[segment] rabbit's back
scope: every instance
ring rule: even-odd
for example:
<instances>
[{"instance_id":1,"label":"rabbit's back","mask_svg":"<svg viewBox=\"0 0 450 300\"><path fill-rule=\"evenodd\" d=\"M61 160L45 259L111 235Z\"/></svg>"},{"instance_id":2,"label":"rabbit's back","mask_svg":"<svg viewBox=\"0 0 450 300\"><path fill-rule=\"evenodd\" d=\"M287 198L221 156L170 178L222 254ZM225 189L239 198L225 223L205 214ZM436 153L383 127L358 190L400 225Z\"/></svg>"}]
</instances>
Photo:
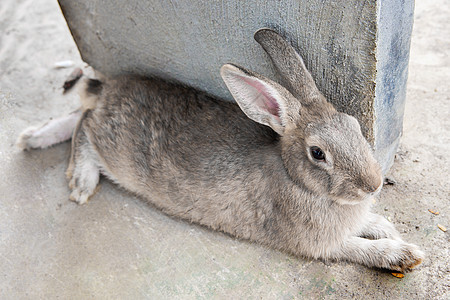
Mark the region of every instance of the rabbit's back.
<instances>
[{"instance_id":1,"label":"rabbit's back","mask_svg":"<svg viewBox=\"0 0 450 300\"><path fill-rule=\"evenodd\" d=\"M239 230L243 228L251 232L258 214L270 215L272 203L265 203L266 196L271 193L276 193L274 178L281 179L287 176L279 153L278 136L268 127L259 124L247 118L235 103L220 101L182 86L154 79L131 77L123 77L103 83L96 108L89 112L85 122L87 126L90 140L99 155L106 174L127 189L143 196L166 212L180 217L211 226L215 224L239 224ZM250 233L239 233L237 228L216 228L248 238ZM229 219L218 223L219 218ZM260 203L255 203L254 199L261 199ZM247 221L250 226L241 226Z\"/></svg>"},{"instance_id":2,"label":"rabbit's back","mask_svg":"<svg viewBox=\"0 0 450 300\"><path fill-rule=\"evenodd\" d=\"M217 100L185 87L155 79L128 77L122 77L105 83L99 96L99 104L92 112L88 122L92 142L97 146L97 150L111 167L122 161L117 156L127 155L127 163L144 168L146 174L160 168L163 163L171 162L194 175L199 171L217 170L215 164L231 166L248 161L245 157L253 154L255 150L278 148L278 136L269 128L248 119L235 103Z\"/></svg>"}]
</instances>

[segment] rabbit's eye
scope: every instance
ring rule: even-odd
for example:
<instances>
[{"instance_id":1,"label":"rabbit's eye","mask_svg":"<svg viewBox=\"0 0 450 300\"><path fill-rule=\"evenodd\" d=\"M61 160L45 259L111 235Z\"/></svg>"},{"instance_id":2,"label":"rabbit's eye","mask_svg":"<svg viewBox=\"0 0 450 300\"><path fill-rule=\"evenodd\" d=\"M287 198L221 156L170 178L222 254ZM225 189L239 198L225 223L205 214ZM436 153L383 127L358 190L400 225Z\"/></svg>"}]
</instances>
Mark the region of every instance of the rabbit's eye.
<instances>
[{"instance_id":1,"label":"rabbit's eye","mask_svg":"<svg viewBox=\"0 0 450 300\"><path fill-rule=\"evenodd\" d=\"M314 159L319 160L325 160L325 154L319 147L315 146L314 146L310 148L311 154Z\"/></svg>"}]
</instances>

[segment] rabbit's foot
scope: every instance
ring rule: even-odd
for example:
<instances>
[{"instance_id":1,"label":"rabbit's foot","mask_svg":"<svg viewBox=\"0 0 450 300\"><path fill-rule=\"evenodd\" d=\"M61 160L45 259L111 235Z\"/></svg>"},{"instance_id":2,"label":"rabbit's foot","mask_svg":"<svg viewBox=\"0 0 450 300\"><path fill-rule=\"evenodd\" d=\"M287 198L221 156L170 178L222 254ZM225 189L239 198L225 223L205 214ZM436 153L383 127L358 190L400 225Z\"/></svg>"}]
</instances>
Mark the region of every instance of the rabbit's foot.
<instances>
[{"instance_id":1,"label":"rabbit's foot","mask_svg":"<svg viewBox=\"0 0 450 300\"><path fill-rule=\"evenodd\" d=\"M83 204L87 202L90 196L91 196L95 193L100 177L100 172L96 160L92 159L92 155L87 143L83 147L79 147L77 152L72 163L73 169L68 176L70 180L69 183L69 188L73 191L70 195L69 199L78 203L79 204Z\"/></svg>"},{"instance_id":2,"label":"rabbit's foot","mask_svg":"<svg viewBox=\"0 0 450 300\"><path fill-rule=\"evenodd\" d=\"M400 240L386 239L370 240L358 237L351 237L344 243L342 248L334 255L337 259L341 258L366 265L370 267L376 267L403 272L412 269L421 264L426 255L415 245Z\"/></svg>"},{"instance_id":3,"label":"rabbit's foot","mask_svg":"<svg viewBox=\"0 0 450 300\"><path fill-rule=\"evenodd\" d=\"M402 272L413 269L422 263L425 257L425 253L419 249L417 245L411 244L405 244L401 249L401 250L392 261L391 265L388 269L401 271Z\"/></svg>"},{"instance_id":4,"label":"rabbit's foot","mask_svg":"<svg viewBox=\"0 0 450 300\"><path fill-rule=\"evenodd\" d=\"M99 170L96 164L89 160L85 160L81 163L77 162L75 166L74 171L69 183L69 187L72 191L70 195L69 199L79 204L83 204L87 202L90 196L91 196L96 192L99 180Z\"/></svg>"},{"instance_id":5,"label":"rabbit's foot","mask_svg":"<svg viewBox=\"0 0 450 300\"><path fill-rule=\"evenodd\" d=\"M42 140L41 142L39 136L35 133L38 131L38 127L34 126L31 126L22 131L18 138L16 142L17 147L18 147L23 150L28 150L36 148L40 148L40 145L44 145L43 144Z\"/></svg>"},{"instance_id":6,"label":"rabbit's foot","mask_svg":"<svg viewBox=\"0 0 450 300\"><path fill-rule=\"evenodd\" d=\"M86 111L81 117L79 122L75 129L72 144L72 151L68 169L66 175L69 180L69 187L72 191L69 199L79 204L83 204L87 202L90 196L94 194L99 181L100 173L98 162L98 157L96 153L93 149L85 132L83 126L83 122L90 111Z\"/></svg>"},{"instance_id":7,"label":"rabbit's foot","mask_svg":"<svg viewBox=\"0 0 450 300\"><path fill-rule=\"evenodd\" d=\"M70 114L47 122L39 127L33 126L26 129L22 132L16 142L16 145L23 150L38 149L43 149L48 147L68 140L72 137L73 131L81 115L81 110L76 110Z\"/></svg>"}]
</instances>

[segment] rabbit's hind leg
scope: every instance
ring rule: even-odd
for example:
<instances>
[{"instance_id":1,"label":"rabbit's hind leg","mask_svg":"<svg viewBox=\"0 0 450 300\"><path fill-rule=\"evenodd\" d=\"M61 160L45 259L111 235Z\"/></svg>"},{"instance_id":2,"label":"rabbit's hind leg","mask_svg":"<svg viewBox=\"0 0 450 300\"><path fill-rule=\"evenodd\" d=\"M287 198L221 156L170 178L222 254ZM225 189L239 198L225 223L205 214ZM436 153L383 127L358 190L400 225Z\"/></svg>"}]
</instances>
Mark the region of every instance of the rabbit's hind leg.
<instances>
[{"instance_id":1,"label":"rabbit's hind leg","mask_svg":"<svg viewBox=\"0 0 450 300\"><path fill-rule=\"evenodd\" d=\"M56 144L69 140L72 136L74 129L82 114L81 109L78 109L68 115L55 119L51 120L40 126L33 126L26 129L21 133L16 143L18 147L24 150L36 149L40 148L43 149Z\"/></svg>"},{"instance_id":2,"label":"rabbit's hind leg","mask_svg":"<svg viewBox=\"0 0 450 300\"><path fill-rule=\"evenodd\" d=\"M78 203L79 204L83 204L87 202L90 196L94 194L98 185L100 174L98 156L91 144L84 128L83 123L91 111L87 110L83 114L75 129L72 144L72 150L69 165L66 174L69 180L69 186L71 190L70 200Z\"/></svg>"}]
</instances>

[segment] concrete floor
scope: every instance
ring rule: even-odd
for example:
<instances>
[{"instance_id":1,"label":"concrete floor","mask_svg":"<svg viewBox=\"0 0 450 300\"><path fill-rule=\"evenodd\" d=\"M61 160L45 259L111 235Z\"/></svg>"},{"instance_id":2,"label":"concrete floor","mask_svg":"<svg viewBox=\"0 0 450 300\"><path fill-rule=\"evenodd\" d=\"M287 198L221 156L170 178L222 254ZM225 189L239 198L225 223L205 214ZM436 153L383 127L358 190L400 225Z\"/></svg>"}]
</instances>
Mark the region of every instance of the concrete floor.
<instances>
[{"instance_id":1,"label":"concrete floor","mask_svg":"<svg viewBox=\"0 0 450 300\"><path fill-rule=\"evenodd\" d=\"M327 263L294 257L194 225L170 218L105 180L101 184L101 189L87 205L79 206L68 200L69 192L64 174L69 155L68 142L44 151L21 152L14 147L14 142L21 129L77 108L76 93L62 96L62 83L71 69L52 69L53 62L70 59L83 66L56 2L48 0L2 0L0 7L0 167L0 299L96 299L183 298L346 299L450 299L450 235L437 228L438 223L450 229L449 188L450 160L450 89L448 83L450 72L450 50L449 2L445 0L417 1L412 46L403 139L394 166L389 175L397 184L385 187L373 209L393 221L406 240L419 245L429 256L420 268L400 279L388 273L349 263ZM427 209L439 211L439 215L432 215Z\"/></svg>"}]
</instances>

